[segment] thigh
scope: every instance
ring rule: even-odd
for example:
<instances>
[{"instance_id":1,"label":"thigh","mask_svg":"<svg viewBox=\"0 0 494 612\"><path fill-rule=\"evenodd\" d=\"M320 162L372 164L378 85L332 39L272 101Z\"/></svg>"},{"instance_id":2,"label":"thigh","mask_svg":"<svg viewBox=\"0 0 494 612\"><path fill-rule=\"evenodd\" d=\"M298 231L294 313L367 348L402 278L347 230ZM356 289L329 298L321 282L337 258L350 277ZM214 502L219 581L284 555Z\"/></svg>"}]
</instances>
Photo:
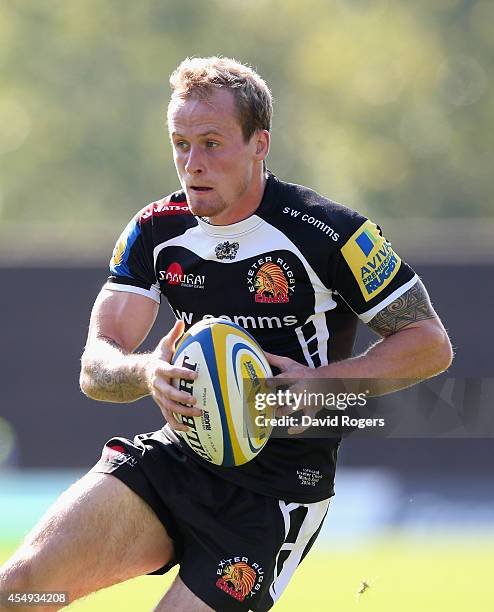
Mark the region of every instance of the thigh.
<instances>
[{"instance_id":1,"label":"thigh","mask_svg":"<svg viewBox=\"0 0 494 612\"><path fill-rule=\"evenodd\" d=\"M173 544L163 525L148 505L126 485L112 475L90 472L69 488L55 503L26 538L23 544L8 564L13 568L25 566L29 569L32 587L38 590L59 590L68 591L71 600L124 580L156 570L169 562L174 556Z\"/></svg>"},{"instance_id":2,"label":"thigh","mask_svg":"<svg viewBox=\"0 0 494 612\"><path fill-rule=\"evenodd\" d=\"M223 506L212 513L203 510L202 521L187 525L185 530L184 549L179 575L184 584L202 601L215 610L226 612L254 611L263 612L269 610L280 597L298 566L312 546L319 532L328 508L329 500L308 504L289 503L238 489L237 493L228 506Z\"/></svg>"},{"instance_id":3,"label":"thigh","mask_svg":"<svg viewBox=\"0 0 494 612\"><path fill-rule=\"evenodd\" d=\"M197 612L214 612L212 608L199 599L183 582L178 575L172 585L155 609L155 612L188 612L192 611Z\"/></svg>"}]
</instances>

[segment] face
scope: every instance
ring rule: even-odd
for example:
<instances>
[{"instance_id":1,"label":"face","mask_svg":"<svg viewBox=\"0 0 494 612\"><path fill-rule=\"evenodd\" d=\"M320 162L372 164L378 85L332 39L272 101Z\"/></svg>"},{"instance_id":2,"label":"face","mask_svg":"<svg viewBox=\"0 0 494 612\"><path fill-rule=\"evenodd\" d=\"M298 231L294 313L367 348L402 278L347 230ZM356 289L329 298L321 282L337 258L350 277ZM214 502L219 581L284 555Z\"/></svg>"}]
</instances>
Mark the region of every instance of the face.
<instances>
[{"instance_id":1,"label":"face","mask_svg":"<svg viewBox=\"0 0 494 612\"><path fill-rule=\"evenodd\" d=\"M229 224L242 219L251 214L252 203L258 197L259 167L262 168L262 161L266 155L269 141L269 132L257 131L249 141L245 142L235 109L233 95L229 90L220 89L213 91L207 100L192 98L184 100L172 100L168 116L169 131L172 144L175 164L182 187L185 191L190 208L195 215L207 217L215 224Z\"/></svg>"}]
</instances>

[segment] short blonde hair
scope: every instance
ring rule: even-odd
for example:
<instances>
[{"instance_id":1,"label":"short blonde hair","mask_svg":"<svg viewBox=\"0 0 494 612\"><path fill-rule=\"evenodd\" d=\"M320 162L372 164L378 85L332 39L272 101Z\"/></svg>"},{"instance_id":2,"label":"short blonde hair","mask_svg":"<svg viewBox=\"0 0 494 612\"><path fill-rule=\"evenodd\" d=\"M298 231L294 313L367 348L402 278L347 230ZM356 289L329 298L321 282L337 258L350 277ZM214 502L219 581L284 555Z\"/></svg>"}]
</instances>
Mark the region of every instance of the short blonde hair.
<instances>
[{"instance_id":1,"label":"short blonde hair","mask_svg":"<svg viewBox=\"0 0 494 612\"><path fill-rule=\"evenodd\" d=\"M213 56L205 58L187 58L180 63L170 77L170 84L172 91L170 105L174 99L186 99L192 97L207 99L214 89L226 88L231 90L234 96L239 121L245 141L249 140L256 130L266 130L270 131L273 106L271 93L266 83L252 68L233 59Z\"/></svg>"}]
</instances>

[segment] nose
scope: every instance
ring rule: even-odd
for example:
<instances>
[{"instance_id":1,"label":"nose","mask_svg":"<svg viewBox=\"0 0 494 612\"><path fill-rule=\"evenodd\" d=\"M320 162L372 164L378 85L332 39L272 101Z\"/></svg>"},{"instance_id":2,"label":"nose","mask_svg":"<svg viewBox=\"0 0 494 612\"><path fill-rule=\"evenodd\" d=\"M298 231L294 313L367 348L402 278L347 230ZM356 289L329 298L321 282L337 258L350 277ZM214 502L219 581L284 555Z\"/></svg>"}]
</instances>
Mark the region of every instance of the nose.
<instances>
[{"instance_id":1,"label":"nose","mask_svg":"<svg viewBox=\"0 0 494 612\"><path fill-rule=\"evenodd\" d=\"M188 152L187 158L185 164L185 170L188 174L193 175L198 175L203 173L205 169L202 154L201 156L200 148L196 146L191 146Z\"/></svg>"}]
</instances>

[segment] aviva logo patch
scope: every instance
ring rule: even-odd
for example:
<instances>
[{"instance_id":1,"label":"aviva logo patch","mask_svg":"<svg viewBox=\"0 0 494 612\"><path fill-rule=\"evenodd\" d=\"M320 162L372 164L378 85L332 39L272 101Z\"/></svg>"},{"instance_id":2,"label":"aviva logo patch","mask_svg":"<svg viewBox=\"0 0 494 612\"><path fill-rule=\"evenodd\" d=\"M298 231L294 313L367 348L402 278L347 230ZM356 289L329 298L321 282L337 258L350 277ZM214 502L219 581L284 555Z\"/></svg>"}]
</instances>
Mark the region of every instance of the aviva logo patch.
<instances>
[{"instance_id":1,"label":"aviva logo patch","mask_svg":"<svg viewBox=\"0 0 494 612\"><path fill-rule=\"evenodd\" d=\"M369 301L387 287L398 271L402 261L393 250L389 242L381 236L375 224L367 220L353 235L342 248L342 253L358 283L364 299Z\"/></svg>"}]
</instances>

